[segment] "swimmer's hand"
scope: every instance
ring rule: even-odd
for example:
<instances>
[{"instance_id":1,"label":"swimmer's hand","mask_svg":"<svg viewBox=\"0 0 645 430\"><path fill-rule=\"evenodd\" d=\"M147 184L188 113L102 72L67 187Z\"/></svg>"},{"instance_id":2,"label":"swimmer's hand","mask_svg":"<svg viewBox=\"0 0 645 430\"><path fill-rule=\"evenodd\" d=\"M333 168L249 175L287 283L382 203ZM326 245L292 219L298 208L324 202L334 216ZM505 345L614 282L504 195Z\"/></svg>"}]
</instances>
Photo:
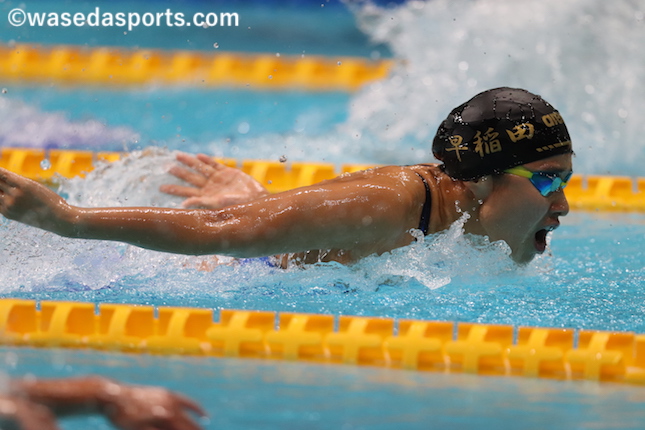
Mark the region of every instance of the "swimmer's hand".
<instances>
[{"instance_id":1,"label":"swimmer's hand","mask_svg":"<svg viewBox=\"0 0 645 430\"><path fill-rule=\"evenodd\" d=\"M168 172L193 186L167 185L162 185L159 190L168 194L187 198L182 203L182 207L198 207L210 209L217 209L232 205L245 203L270 194L267 190L257 181L239 169L228 167L217 162L207 155L201 154L196 156L180 153L176 158L184 166L175 166Z\"/></svg>"},{"instance_id":2,"label":"swimmer's hand","mask_svg":"<svg viewBox=\"0 0 645 430\"><path fill-rule=\"evenodd\" d=\"M198 430L202 428L191 418L189 411L203 417L207 415L196 402L184 396L161 387L128 385L110 381L106 387L106 397L101 400L102 404L101 408L105 415L117 428L125 430Z\"/></svg>"},{"instance_id":3,"label":"swimmer's hand","mask_svg":"<svg viewBox=\"0 0 645 430\"><path fill-rule=\"evenodd\" d=\"M161 387L130 385L99 376L86 376L73 378L12 380L11 385L12 397L23 399L50 410L58 416L98 413L103 414L116 428L124 430L200 430L201 428L190 415L191 411L200 416L207 415L196 402L184 396ZM30 430L56 430L58 427L24 427Z\"/></svg>"},{"instance_id":4,"label":"swimmer's hand","mask_svg":"<svg viewBox=\"0 0 645 430\"><path fill-rule=\"evenodd\" d=\"M74 207L70 206L63 198L49 188L34 181L4 169L0 167L0 213L9 219L17 221L62 235L68 235L72 226L71 221L73 217Z\"/></svg>"},{"instance_id":5,"label":"swimmer's hand","mask_svg":"<svg viewBox=\"0 0 645 430\"><path fill-rule=\"evenodd\" d=\"M0 428L7 430L59 430L54 414L45 406L33 402L27 399L16 396L6 396L0 395Z\"/></svg>"}]
</instances>

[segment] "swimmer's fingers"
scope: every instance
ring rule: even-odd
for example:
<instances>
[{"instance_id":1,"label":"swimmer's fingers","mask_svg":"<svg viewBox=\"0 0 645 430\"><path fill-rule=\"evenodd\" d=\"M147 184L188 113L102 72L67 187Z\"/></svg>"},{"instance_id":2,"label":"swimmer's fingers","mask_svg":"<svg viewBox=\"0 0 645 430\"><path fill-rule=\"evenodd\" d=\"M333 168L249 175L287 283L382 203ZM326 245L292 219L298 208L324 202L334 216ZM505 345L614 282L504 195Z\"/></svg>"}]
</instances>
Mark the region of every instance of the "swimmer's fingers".
<instances>
[{"instance_id":1,"label":"swimmer's fingers","mask_svg":"<svg viewBox=\"0 0 645 430\"><path fill-rule=\"evenodd\" d=\"M195 401L188 397L178 393L174 393L175 398L180 405L183 408L193 412L201 417L205 417L208 415L201 406Z\"/></svg>"},{"instance_id":2,"label":"swimmer's fingers","mask_svg":"<svg viewBox=\"0 0 645 430\"><path fill-rule=\"evenodd\" d=\"M197 430L201 428L186 412L191 412L200 417L206 417L207 413L202 408L199 404L188 397L176 392L171 394L174 401L181 412L177 412L177 430Z\"/></svg>"},{"instance_id":3,"label":"swimmer's fingers","mask_svg":"<svg viewBox=\"0 0 645 430\"><path fill-rule=\"evenodd\" d=\"M207 177L202 174L196 172L192 170L189 170L179 166L173 166L169 171L169 173L176 177L197 187L203 187L207 181Z\"/></svg>"},{"instance_id":4,"label":"swimmer's fingers","mask_svg":"<svg viewBox=\"0 0 645 430\"><path fill-rule=\"evenodd\" d=\"M77 209L67 204L63 198L54 191L35 181L3 169L0 173L0 213L6 218L17 221L62 235L69 235L73 229L74 217L77 213Z\"/></svg>"},{"instance_id":5,"label":"swimmer's fingers","mask_svg":"<svg viewBox=\"0 0 645 430\"><path fill-rule=\"evenodd\" d=\"M4 172L0 172L0 196L4 196L5 194L9 192L12 187L7 180L7 176L2 173Z\"/></svg>"},{"instance_id":6,"label":"swimmer's fingers","mask_svg":"<svg viewBox=\"0 0 645 430\"><path fill-rule=\"evenodd\" d=\"M182 207L199 207L213 209L218 209L229 205L245 203L260 197L268 195L268 191L256 180L241 170L223 165L205 154L200 154L196 156L180 153L175 158L184 165L180 167L174 167L170 172L179 178L188 182L197 188L193 190L189 187L182 188L168 185L161 188L162 192L189 198L182 203Z\"/></svg>"},{"instance_id":7,"label":"swimmer's fingers","mask_svg":"<svg viewBox=\"0 0 645 430\"><path fill-rule=\"evenodd\" d=\"M210 176L218 170L224 167L224 166L216 162L209 157L204 154L199 154L196 156L188 155L190 154L179 153L176 157L177 160L186 166L200 173L205 176Z\"/></svg>"},{"instance_id":8,"label":"swimmer's fingers","mask_svg":"<svg viewBox=\"0 0 645 430\"><path fill-rule=\"evenodd\" d=\"M8 190L12 188L16 187L19 181L20 177L14 173L4 168L0 168L0 188L4 191Z\"/></svg>"},{"instance_id":9,"label":"swimmer's fingers","mask_svg":"<svg viewBox=\"0 0 645 430\"><path fill-rule=\"evenodd\" d=\"M27 189L28 191L32 182L30 179L23 177L3 168L0 168L0 205L3 215L10 218L10 214L14 212L13 207L16 202L16 198L20 199Z\"/></svg>"},{"instance_id":10,"label":"swimmer's fingers","mask_svg":"<svg viewBox=\"0 0 645 430\"><path fill-rule=\"evenodd\" d=\"M164 193L180 197L195 197L200 195L199 189L193 187L178 185L169 184L165 184L160 186L160 191Z\"/></svg>"},{"instance_id":11,"label":"swimmer's fingers","mask_svg":"<svg viewBox=\"0 0 645 430\"><path fill-rule=\"evenodd\" d=\"M45 406L20 397L13 396L0 395L0 424L9 426L1 428L11 429L18 428L24 430L59 430L55 417L51 410Z\"/></svg>"},{"instance_id":12,"label":"swimmer's fingers","mask_svg":"<svg viewBox=\"0 0 645 430\"><path fill-rule=\"evenodd\" d=\"M109 397L103 408L106 413L106 417L118 428L130 430L197 430L201 428L191 416L191 412L203 417L207 415L197 403L182 395L161 387L145 386L130 386L123 384L119 384L120 390L115 396Z\"/></svg>"},{"instance_id":13,"label":"swimmer's fingers","mask_svg":"<svg viewBox=\"0 0 645 430\"><path fill-rule=\"evenodd\" d=\"M211 167L216 170L220 170L226 168L224 164L220 163L211 157L205 154L198 154L197 157L198 160Z\"/></svg>"}]
</instances>

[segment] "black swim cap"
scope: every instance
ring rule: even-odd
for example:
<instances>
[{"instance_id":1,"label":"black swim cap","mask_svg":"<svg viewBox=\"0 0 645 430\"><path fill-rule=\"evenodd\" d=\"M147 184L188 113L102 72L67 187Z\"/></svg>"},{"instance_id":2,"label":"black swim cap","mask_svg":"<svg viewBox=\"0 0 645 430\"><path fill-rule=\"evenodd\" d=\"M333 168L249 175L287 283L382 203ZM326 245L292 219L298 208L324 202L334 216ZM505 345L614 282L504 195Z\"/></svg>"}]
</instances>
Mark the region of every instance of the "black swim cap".
<instances>
[{"instance_id":1,"label":"black swim cap","mask_svg":"<svg viewBox=\"0 0 645 430\"><path fill-rule=\"evenodd\" d=\"M433 141L433 155L444 163L442 167L449 176L462 180L473 180L491 174L498 174L509 168L556 155L573 152L568 131L560 114L555 108L539 96L522 89L502 87L480 93L467 102L452 110L447 119L442 122Z\"/></svg>"}]
</instances>

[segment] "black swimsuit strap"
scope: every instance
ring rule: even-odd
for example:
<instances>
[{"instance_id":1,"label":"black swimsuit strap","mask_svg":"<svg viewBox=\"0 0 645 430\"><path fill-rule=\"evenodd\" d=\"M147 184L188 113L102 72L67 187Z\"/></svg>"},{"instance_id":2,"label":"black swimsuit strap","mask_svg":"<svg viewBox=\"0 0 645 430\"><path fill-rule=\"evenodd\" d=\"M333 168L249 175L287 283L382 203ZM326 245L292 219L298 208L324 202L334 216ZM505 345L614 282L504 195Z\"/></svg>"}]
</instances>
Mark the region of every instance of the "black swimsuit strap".
<instances>
[{"instance_id":1,"label":"black swimsuit strap","mask_svg":"<svg viewBox=\"0 0 645 430\"><path fill-rule=\"evenodd\" d=\"M423 183L425 188L426 196L423 206L419 225L418 229L422 231L424 235L428 235L430 221L431 203L431 193L429 185L425 178L417 172L415 172L421 179Z\"/></svg>"}]
</instances>

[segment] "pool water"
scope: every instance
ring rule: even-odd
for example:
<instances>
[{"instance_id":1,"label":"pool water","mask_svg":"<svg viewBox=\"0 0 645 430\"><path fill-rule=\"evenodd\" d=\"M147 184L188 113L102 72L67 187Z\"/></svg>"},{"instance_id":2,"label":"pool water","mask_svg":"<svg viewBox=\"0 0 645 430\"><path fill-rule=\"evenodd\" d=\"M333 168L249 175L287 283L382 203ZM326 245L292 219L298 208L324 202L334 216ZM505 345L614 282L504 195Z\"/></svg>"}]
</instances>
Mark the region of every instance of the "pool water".
<instances>
[{"instance_id":1,"label":"pool water","mask_svg":"<svg viewBox=\"0 0 645 430\"><path fill-rule=\"evenodd\" d=\"M645 67L638 54L645 40L643 7L630 1L573 0L563 4L555 0L525 3L520 14L513 0L466 2L435 0L428 2L411 1L397 7L385 8L367 5L356 10L356 19L341 5L301 9L303 19L293 19L294 7L249 7L250 30L240 27L227 37L246 46L212 48L222 34L217 29L193 29L194 37L150 27L118 36L114 28L32 29L0 23L0 40L30 43L68 43L80 41L91 47L112 40L114 44L130 47L205 50L213 53L238 50L296 56L326 54L334 58L352 54L374 59L395 56L396 66L388 79L368 85L356 94L291 93L212 90L149 87L135 90L47 87L2 84L8 91L0 96L0 112L13 120L0 125L0 144L101 149L138 149L153 145L241 158L250 157L276 159L282 155L292 160L401 164L431 161L430 142L439 123L453 107L482 90L504 85L522 87L540 94L556 106L566 120L576 151L575 169L578 173L641 176L645 157L642 140L645 125L637 117L645 108ZM28 3L34 11L68 8L85 11L94 5L83 1L55 4L36 1ZM21 136L22 125L34 117L47 125L55 122L59 128L33 126L31 141ZM320 34L311 29L322 27L324 36L311 39L289 35L291 31ZM109 7L148 8L146 3L116 2ZM21 4L8 0L0 4L2 14ZM202 2L180 2L188 10L203 8ZM353 37L361 29L364 37ZM235 8L246 2L233 2Z\"/></svg>"},{"instance_id":2,"label":"pool water","mask_svg":"<svg viewBox=\"0 0 645 430\"><path fill-rule=\"evenodd\" d=\"M457 2L434 0L385 9L367 5L358 11L358 25L340 18L330 33L332 43L309 40L308 53L380 57L392 54L401 62L390 77L355 94L149 87L135 90L8 85L0 100L0 145L136 151L128 158L80 179L62 182L60 192L76 204L87 206L118 205L178 206L180 200L159 194L158 185L173 181L167 174L175 149L231 157L377 164L430 162L429 143L438 123L454 105L487 88L505 84L528 87L556 104L568 122L576 150L575 168L578 173L642 176L645 162L644 125L635 115L645 108L645 70L637 50L644 40L643 10L632 2L583 1L526 3L520 14L512 1ZM476 322L503 324L644 332L645 214L572 212L550 239L548 253L523 268L511 264L506 245L465 236L459 225L405 248L349 266L323 264L283 271L258 263L220 265L210 272L197 269L211 257L185 257L147 251L116 243L68 240L3 220L0 225L0 297L300 312ZM74 351L1 348L0 361L11 375L62 376L98 372L132 382L159 383L185 392L203 403L212 417L206 428L427 428L433 425L451 428L643 428L642 387L417 373L393 370L219 359L139 356ZM109 32L92 34L34 33L2 27L2 41L71 43L70 36L93 46L112 40L121 45L205 50L220 37L201 35L171 42L143 32L117 37ZM281 35L251 47L268 52L302 54L299 43L285 43ZM100 420L85 418L64 422L68 429L110 428ZM359 26L368 36L346 45L339 34L356 34ZM307 10L307 18L329 25L330 17ZM233 48L247 36L227 34ZM262 10L254 19L269 21L272 11ZM16 7L16 2L5 1L0 9Z\"/></svg>"},{"instance_id":3,"label":"pool water","mask_svg":"<svg viewBox=\"0 0 645 430\"><path fill-rule=\"evenodd\" d=\"M123 151L140 149L153 145L190 152L207 152L216 155L237 158L257 158L276 159L285 152L293 159L309 160L303 150L294 154L295 142L290 144L292 152L275 144L279 136L289 135L290 140L303 140L309 136L322 134L347 119L346 107L350 99L349 94L332 92L316 94L297 92L268 92L215 89L210 90L178 88L156 89L133 89L126 91L91 88L74 89L53 87L43 88L12 86L0 100L0 114L8 120L0 125L0 145L8 147L34 147ZM247 143L249 139L260 139L272 139L264 145ZM261 145L259 154L252 151Z\"/></svg>"},{"instance_id":4,"label":"pool water","mask_svg":"<svg viewBox=\"0 0 645 430\"><path fill-rule=\"evenodd\" d=\"M269 267L261 262L236 263L226 258L211 271L199 270L203 262L212 265L213 257L189 257L149 251L118 243L71 240L5 221L3 225L4 271L0 274L1 296L12 297L167 305L379 316L398 318L431 319L539 326L566 327L645 332L643 317L645 267L643 263L645 244L645 214L575 212L563 219L563 226L552 235L548 252L523 268L514 265L508 257L508 246L464 235L459 224L442 233L426 237L424 241L382 256L369 257L351 266L329 263L286 270ZM145 205L174 206L180 201L157 192L158 185L169 179L165 171L172 162L172 153L160 151L155 155L136 155L92 174L85 180L76 179L64 186L62 192L74 203L90 206L117 205Z\"/></svg>"},{"instance_id":5,"label":"pool water","mask_svg":"<svg viewBox=\"0 0 645 430\"><path fill-rule=\"evenodd\" d=\"M643 294L645 238L645 215L636 213L605 213L573 212L563 219L561 228L552 234L548 251L525 267L515 266L508 257L509 249L504 243L492 243L463 234L459 222L446 232L426 237L423 241L382 256L369 257L352 266L330 263L286 270L269 267L261 262L235 263L233 259L220 258L221 264L210 271L199 270L203 263L213 267L213 257L180 256L145 250L119 243L71 240L4 220L2 243L5 270L0 273L0 296L11 297L188 306L379 316L398 318L430 319L645 332L643 321ZM159 184L176 181L165 172L174 164L174 152L161 149L148 149L96 170L84 179L78 178L62 183L60 191L71 203L86 206L178 206L182 199L158 192Z\"/></svg>"},{"instance_id":6,"label":"pool water","mask_svg":"<svg viewBox=\"0 0 645 430\"><path fill-rule=\"evenodd\" d=\"M0 360L9 364L7 368L11 375L23 375L29 372L48 377L70 376L92 372L98 372L139 384L159 384L184 392L206 406L210 418L201 422L205 429L258 430L307 429L334 429L365 430L446 428L460 430L497 428L531 430L551 429L558 430L611 428L640 429L645 421L645 412L642 407L645 396L642 387L584 382L562 382L534 379L485 377L401 371L389 369L248 360L177 357L172 358L62 350L8 349L0 347ZM111 428L101 417L62 419L63 428L67 430L95 429L106 430Z\"/></svg>"},{"instance_id":7,"label":"pool water","mask_svg":"<svg viewBox=\"0 0 645 430\"><path fill-rule=\"evenodd\" d=\"M197 12L206 13L238 13L238 26L214 26L209 28L169 26L138 26L129 31L122 26L82 27L67 26L31 27L27 25L13 27L4 18L0 24L0 39L6 42L83 45L90 46L122 46L148 49L194 50L212 52L228 51L239 52L273 52L291 55L325 55L383 57L392 55L385 43L370 43L369 36L356 26L353 14L338 0L323 0L319 2L295 1L221 0L215 3L197 0L142 0L134 2L123 0L97 3L84 0L69 0L53 3L46 0L32 0L27 3L13 0L5 0L0 5L0 13L4 17L14 8L21 8L30 13L82 13L86 16L99 6L100 13L137 13L141 16L146 13L164 13L168 8L173 14L182 13L188 20ZM388 0L373 3L395 3Z\"/></svg>"}]
</instances>

